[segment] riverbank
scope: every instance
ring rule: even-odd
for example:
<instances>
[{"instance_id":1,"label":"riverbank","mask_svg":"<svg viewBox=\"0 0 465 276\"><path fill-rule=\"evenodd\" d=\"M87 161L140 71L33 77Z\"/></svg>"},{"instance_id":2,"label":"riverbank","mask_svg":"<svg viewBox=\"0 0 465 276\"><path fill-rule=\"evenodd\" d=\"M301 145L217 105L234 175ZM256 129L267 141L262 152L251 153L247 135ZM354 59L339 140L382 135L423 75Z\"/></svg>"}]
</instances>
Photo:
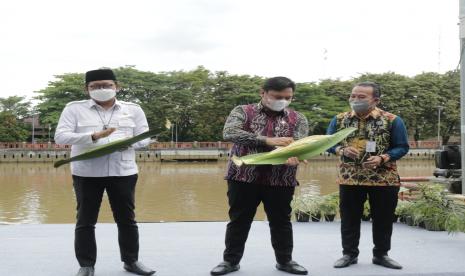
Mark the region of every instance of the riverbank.
<instances>
[{"instance_id":1,"label":"riverbank","mask_svg":"<svg viewBox=\"0 0 465 276\"><path fill-rule=\"evenodd\" d=\"M136 151L136 161L141 162L185 161L221 161L228 160L230 152L228 148L207 148L205 149L168 149L140 150ZM69 158L70 151L66 149L59 150L55 149L30 150L20 149L0 149L0 163L15 162L55 162L64 159ZM403 159L420 160L430 160L434 159L436 149L411 149ZM335 160L339 157L337 157L328 153L323 153L311 159L313 160Z\"/></svg>"},{"instance_id":2,"label":"riverbank","mask_svg":"<svg viewBox=\"0 0 465 276\"><path fill-rule=\"evenodd\" d=\"M227 161L213 162L138 162L139 176L135 194L136 198L137 214L139 221L149 222L170 221L223 221L228 218L227 187L224 175L227 168ZM0 163L0 180L2 191L0 195L0 222L15 223L35 223L40 224L73 223L75 219L75 200L70 169L68 165L58 168L54 168L51 162L44 163L37 162L33 163ZM300 164L296 179L301 183L295 192L314 193L324 195L338 191L339 187L336 183L337 171L337 161L333 160L329 161L313 161L308 164ZM431 160L401 160L398 164L401 177L415 177L432 175L435 163ZM104 196L98 221L105 222L112 222L113 218L107 197ZM257 219L263 219L265 215L261 206L257 209Z\"/></svg>"},{"instance_id":3,"label":"riverbank","mask_svg":"<svg viewBox=\"0 0 465 276\"><path fill-rule=\"evenodd\" d=\"M294 223L294 259L306 267L313 276L333 276L343 275L347 276L390 275L437 275L448 276L465 275L465 263L461 260L465 259L465 234L461 233L450 235L444 232L432 232L398 223L394 224L394 231L390 256L401 263L405 268L401 270L391 270L371 264L371 223L366 222L362 223L359 264L343 269L333 269L332 264L341 255L340 242L339 222L323 223ZM210 269L220 261L224 247L224 234L226 222L181 222L177 223L140 223L140 260L158 271L156 275L165 276L184 275L188 276L209 275ZM36 275L40 276L73 275L77 272L78 266L75 260L73 248L74 224L48 224L46 225L0 225L0 243L3 247L0 251L0 275L23 276ZM230 274L235 276L258 275L290 275L277 271L274 267L275 263L269 235L268 222L256 221L252 227L240 271ZM116 224L98 224L96 232L98 247L98 260L96 266L96 276L131 275L123 271L118 252Z\"/></svg>"}]
</instances>

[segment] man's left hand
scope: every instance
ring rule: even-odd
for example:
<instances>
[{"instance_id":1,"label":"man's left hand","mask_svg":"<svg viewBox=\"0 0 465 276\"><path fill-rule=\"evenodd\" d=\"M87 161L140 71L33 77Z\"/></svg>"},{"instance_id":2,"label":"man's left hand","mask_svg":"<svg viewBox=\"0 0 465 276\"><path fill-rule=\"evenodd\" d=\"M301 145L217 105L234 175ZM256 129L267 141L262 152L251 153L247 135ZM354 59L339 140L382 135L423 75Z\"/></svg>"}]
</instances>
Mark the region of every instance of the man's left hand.
<instances>
[{"instance_id":1,"label":"man's left hand","mask_svg":"<svg viewBox=\"0 0 465 276\"><path fill-rule=\"evenodd\" d=\"M374 169L378 168L381 164L383 160L382 161L382 157L378 156L372 156L368 158L366 162L363 163L363 167L367 168L368 169Z\"/></svg>"}]
</instances>

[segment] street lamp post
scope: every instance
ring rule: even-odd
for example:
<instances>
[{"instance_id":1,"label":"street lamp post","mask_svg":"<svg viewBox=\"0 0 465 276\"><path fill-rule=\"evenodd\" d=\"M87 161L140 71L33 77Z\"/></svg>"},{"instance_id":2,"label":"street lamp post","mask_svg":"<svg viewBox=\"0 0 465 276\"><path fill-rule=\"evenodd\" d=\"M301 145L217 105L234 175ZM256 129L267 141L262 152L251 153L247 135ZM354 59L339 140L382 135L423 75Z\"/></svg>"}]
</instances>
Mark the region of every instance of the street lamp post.
<instances>
[{"instance_id":1,"label":"street lamp post","mask_svg":"<svg viewBox=\"0 0 465 276\"><path fill-rule=\"evenodd\" d=\"M438 110L438 128L437 137L438 143L438 147L441 148L442 140L441 142L440 129L441 115L441 111L445 108L442 106L437 106Z\"/></svg>"},{"instance_id":2,"label":"street lamp post","mask_svg":"<svg viewBox=\"0 0 465 276\"><path fill-rule=\"evenodd\" d=\"M175 138L175 146L177 149L178 139L178 122L176 122L175 127L176 128L175 135L176 133Z\"/></svg>"},{"instance_id":3,"label":"street lamp post","mask_svg":"<svg viewBox=\"0 0 465 276\"><path fill-rule=\"evenodd\" d=\"M461 130L461 151L462 187L462 194L465 194L465 149L464 151L465 145L465 60L464 56L465 38L465 0L459 0L459 9L460 29L459 27L460 56L459 60L460 62L460 98Z\"/></svg>"},{"instance_id":4,"label":"street lamp post","mask_svg":"<svg viewBox=\"0 0 465 276\"><path fill-rule=\"evenodd\" d=\"M179 110L180 105L176 105L174 108L173 112L176 118L173 129L174 130L174 134L175 148L177 148L178 140L178 133L179 115L180 117ZM172 135L173 137L173 134ZM173 138L172 139L173 141Z\"/></svg>"},{"instance_id":5,"label":"street lamp post","mask_svg":"<svg viewBox=\"0 0 465 276\"><path fill-rule=\"evenodd\" d=\"M175 124L171 125L171 145L173 145L174 141L174 125Z\"/></svg>"}]
</instances>

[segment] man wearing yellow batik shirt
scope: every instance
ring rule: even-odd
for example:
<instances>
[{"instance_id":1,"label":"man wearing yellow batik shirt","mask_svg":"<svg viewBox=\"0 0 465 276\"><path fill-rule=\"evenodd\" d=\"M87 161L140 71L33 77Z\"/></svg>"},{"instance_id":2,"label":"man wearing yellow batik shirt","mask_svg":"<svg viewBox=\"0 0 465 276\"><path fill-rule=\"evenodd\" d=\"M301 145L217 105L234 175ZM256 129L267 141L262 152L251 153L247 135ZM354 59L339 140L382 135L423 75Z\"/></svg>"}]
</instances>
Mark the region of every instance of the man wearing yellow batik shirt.
<instances>
[{"instance_id":1,"label":"man wearing yellow batik shirt","mask_svg":"<svg viewBox=\"0 0 465 276\"><path fill-rule=\"evenodd\" d=\"M409 148L406 128L401 118L376 107L380 102L380 89L377 83L369 82L362 82L354 86L350 96L349 101L352 111L339 114L333 118L327 130L327 134L332 134L342 129L355 126L357 130L340 143L328 151L340 156L339 172L337 181L339 185L341 222L341 230L343 253L343 257L335 262L334 267L341 268L356 264L358 260L361 218L363 213L363 206L368 197L373 222L372 226L374 246L372 263L394 269L399 269L403 267L387 255L391 247L391 240L394 214L397 204L400 182L396 162L408 152Z\"/></svg>"}]
</instances>

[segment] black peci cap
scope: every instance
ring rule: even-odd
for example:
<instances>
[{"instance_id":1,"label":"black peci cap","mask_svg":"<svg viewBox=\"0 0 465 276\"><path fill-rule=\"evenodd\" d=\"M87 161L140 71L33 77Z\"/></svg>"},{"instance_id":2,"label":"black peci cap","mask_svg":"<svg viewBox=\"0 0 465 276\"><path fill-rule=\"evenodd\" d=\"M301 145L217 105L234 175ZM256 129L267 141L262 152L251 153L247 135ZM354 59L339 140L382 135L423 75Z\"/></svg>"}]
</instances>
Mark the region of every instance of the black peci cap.
<instances>
[{"instance_id":1,"label":"black peci cap","mask_svg":"<svg viewBox=\"0 0 465 276\"><path fill-rule=\"evenodd\" d=\"M85 81L87 85L89 82L101 80L111 80L116 81L116 77L114 73L111 69L96 69L98 70L93 70L86 72L85 77Z\"/></svg>"}]
</instances>

